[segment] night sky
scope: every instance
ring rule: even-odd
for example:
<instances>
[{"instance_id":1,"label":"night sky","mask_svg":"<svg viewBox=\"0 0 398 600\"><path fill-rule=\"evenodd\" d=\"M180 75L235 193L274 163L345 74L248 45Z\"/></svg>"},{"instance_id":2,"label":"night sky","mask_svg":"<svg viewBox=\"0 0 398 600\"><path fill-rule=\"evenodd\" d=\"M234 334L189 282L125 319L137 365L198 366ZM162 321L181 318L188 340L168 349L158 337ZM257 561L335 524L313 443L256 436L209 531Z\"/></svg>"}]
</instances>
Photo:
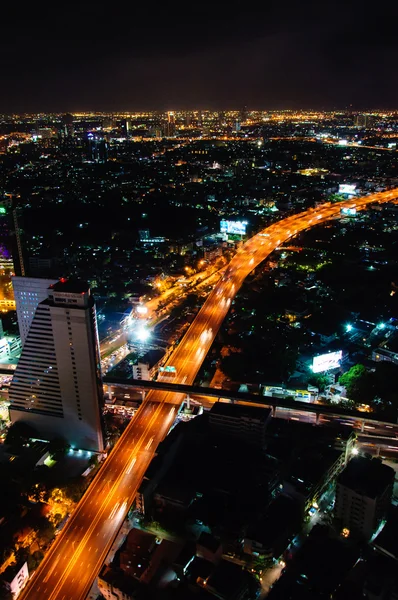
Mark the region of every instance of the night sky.
<instances>
[{"instance_id":1,"label":"night sky","mask_svg":"<svg viewBox=\"0 0 398 600\"><path fill-rule=\"evenodd\" d=\"M239 109L245 106L255 109L292 108L332 109L337 108L398 108L398 2L386 0L371 4L354 0L332 2L291 0L246 2L134 2L39 2L24 7L24 3L8 2L1 11L0 48L0 112L34 111L124 110L209 108L214 109Z\"/></svg>"}]
</instances>

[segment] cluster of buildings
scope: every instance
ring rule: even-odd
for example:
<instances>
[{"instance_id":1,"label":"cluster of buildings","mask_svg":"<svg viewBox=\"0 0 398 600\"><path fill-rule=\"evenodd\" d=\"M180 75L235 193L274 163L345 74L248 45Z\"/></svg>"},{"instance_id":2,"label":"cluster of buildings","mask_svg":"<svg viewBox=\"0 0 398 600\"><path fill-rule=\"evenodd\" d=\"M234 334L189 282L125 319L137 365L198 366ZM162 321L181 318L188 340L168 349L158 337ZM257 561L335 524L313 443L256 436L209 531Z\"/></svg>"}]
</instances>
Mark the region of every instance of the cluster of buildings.
<instances>
[{"instance_id":1,"label":"cluster of buildings","mask_svg":"<svg viewBox=\"0 0 398 600\"><path fill-rule=\"evenodd\" d=\"M280 578L271 593L272 598L284 597L302 586L310 594L313 587L318 589L319 598L334 596L342 586L346 586L360 559L364 544L368 544L371 563L376 555L380 561L395 549L396 544L385 543L383 526L392 519L392 501L395 471L380 460L357 455L354 433L343 426L319 426L277 419L266 409L217 402L208 413L176 426L160 447L145 475L136 500L136 509L118 549L104 565L98 577L98 588L105 599L134 600L140 598L194 598L231 600L256 598L265 584L269 569L279 569ZM371 584L362 577L361 591Z\"/></svg>"}]
</instances>

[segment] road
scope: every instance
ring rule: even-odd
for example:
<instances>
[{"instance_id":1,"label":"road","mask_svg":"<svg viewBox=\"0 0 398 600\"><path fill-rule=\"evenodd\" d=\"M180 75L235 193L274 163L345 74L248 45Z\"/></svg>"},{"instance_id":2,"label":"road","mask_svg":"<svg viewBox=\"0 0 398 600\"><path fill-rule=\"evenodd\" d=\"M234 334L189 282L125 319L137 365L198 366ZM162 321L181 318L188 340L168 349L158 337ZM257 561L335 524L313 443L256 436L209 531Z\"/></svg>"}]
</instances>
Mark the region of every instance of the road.
<instances>
[{"instance_id":1,"label":"road","mask_svg":"<svg viewBox=\"0 0 398 600\"><path fill-rule=\"evenodd\" d=\"M157 446L165 436L183 399L182 395L167 392L151 391L147 396L139 411L130 423L61 533L20 597L24 600L83 600L99 570L134 497ZM374 202L386 202L398 198L398 189L388 191L337 204L326 204L289 217L272 225L246 242L234 256L221 279L210 294L182 340L169 359L167 365L175 367L176 373L164 375L163 380L169 377L177 383L192 384L234 298L247 275L275 249L299 232L338 216L342 207L355 207L359 210Z\"/></svg>"}]
</instances>

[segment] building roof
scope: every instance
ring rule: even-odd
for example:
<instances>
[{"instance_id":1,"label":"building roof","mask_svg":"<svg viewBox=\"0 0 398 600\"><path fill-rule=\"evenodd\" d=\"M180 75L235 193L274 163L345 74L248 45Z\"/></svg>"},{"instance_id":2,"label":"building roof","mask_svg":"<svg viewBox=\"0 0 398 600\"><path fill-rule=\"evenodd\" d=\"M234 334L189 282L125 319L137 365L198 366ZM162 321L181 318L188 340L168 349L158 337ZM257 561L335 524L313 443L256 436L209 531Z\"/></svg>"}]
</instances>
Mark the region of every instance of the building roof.
<instances>
[{"instance_id":1,"label":"building roof","mask_svg":"<svg viewBox=\"0 0 398 600\"><path fill-rule=\"evenodd\" d=\"M216 415L239 418L246 418L266 422L271 414L271 409L251 406L247 406L222 402L217 402L211 407L210 415Z\"/></svg>"},{"instance_id":2,"label":"building roof","mask_svg":"<svg viewBox=\"0 0 398 600\"><path fill-rule=\"evenodd\" d=\"M351 460L339 476L337 482L357 492L370 498L375 498L384 492L385 488L394 481L395 473L392 468L384 464L377 459L370 459L363 457L356 457Z\"/></svg>"},{"instance_id":3,"label":"building roof","mask_svg":"<svg viewBox=\"0 0 398 600\"><path fill-rule=\"evenodd\" d=\"M222 560L208 580L208 585L209 589L214 590L218 597L224 598L226 599L238 597L234 595L240 590L247 588L248 584L248 573L242 569L242 567L234 563L224 560Z\"/></svg>"},{"instance_id":4,"label":"building roof","mask_svg":"<svg viewBox=\"0 0 398 600\"><path fill-rule=\"evenodd\" d=\"M76 294L89 292L89 285L85 282L78 280L70 280L62 279L50 287L51 289L57 292L72 293L76 293Z\"/></svg>"},{"instance_id":5,"label":"building roof","mask_svg":"<svg viewBox=\"0 0 398 600\"><path fill-rule=\"evenodd\" d=\"M197 541L197 545L207 549L212 552L215 553L219 549L220 545L220 541L217 539L212 535L204 531L203 530Z\"/></svg>"},{"instance_id":6,"label":"building roof","mask_svg":"<svg viewBox=\"0 0 398 600\"><path fill-rule=\"evenodd\" d=\"M125 546L120 553L120 566L123 571L139 579L140 579L150 564L152 555L156 545L156 536L150 533L134 528L128 534Z\"/></svg>"}]
</instances>

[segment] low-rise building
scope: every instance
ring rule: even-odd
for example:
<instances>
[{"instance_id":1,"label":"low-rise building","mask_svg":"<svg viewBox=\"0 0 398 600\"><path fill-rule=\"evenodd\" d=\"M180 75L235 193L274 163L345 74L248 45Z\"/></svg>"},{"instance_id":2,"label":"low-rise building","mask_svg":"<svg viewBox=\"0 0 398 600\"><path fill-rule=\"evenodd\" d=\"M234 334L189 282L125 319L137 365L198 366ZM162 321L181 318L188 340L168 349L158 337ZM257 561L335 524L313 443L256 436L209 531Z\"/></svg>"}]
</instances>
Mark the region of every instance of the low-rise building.
<instances>
[{"instance_id":1,"label":"low-rise building","mask_svg":"<svg viewBox=\"0 0 398 600\"><path fill-rule=\"evenodd\" d=\"M369 539L386 517L391 501L395 474L394 470L376 459L370 459L363 457L357 457L351 460L339 476L337 480L334 512L337 523L343 528L347 528L353 534L362 539Z\"/></svg>"},{"instance_id":2,"label":"low-rise building","mask_svg":"<svg viewBox=\"0 0 398 600\"><path fill-rule=\"evenodd\" d=\"M26 584L29 578L29 573L27 563L28 562L18 563L18 564L9 566L1 575L1 579L6 585L6 586L13 595L13 598L16 599Z\"/></svg>"},{"instance_id":3,"label":"low-rise building","mask_svg":"<svg viewBox=\"0 0 398 600\"><path fill-rule=\"evenodd\" d=\"M223 549L220 541L212 535L206 532L202 532L199 538L196 543L196 555L214 564L218 564L221 560Z\"/></svg>"},{"instance_id":4,"label":"low-rise building","mask_svg":"<svg viewBox=\"0 0 398 600\"><path fill-rule=\"evenodd\" d=\"M267 409L217 402L213 406L210 412L209 420L211 429L222 434L239 439L248 443L259 446L263 446L265 439L265 435L267 424L271 416L271 410Z\"/></svg>"},{"instance_id":5,"label":"low-rise building","mask_svg":"<svg viewBox=\"0 0 398 600\"><path fill-rule=\"evenodd\" d=\"M299 453L289 467L289 472L285 477L283 483L283 493L297 500L304 514L308 512L313 505L317 502L324 492L329 484L333 481L345 463L345 452L341 449L327 447L321 450L309 450Z\"/></svg>"}]
</instances>

